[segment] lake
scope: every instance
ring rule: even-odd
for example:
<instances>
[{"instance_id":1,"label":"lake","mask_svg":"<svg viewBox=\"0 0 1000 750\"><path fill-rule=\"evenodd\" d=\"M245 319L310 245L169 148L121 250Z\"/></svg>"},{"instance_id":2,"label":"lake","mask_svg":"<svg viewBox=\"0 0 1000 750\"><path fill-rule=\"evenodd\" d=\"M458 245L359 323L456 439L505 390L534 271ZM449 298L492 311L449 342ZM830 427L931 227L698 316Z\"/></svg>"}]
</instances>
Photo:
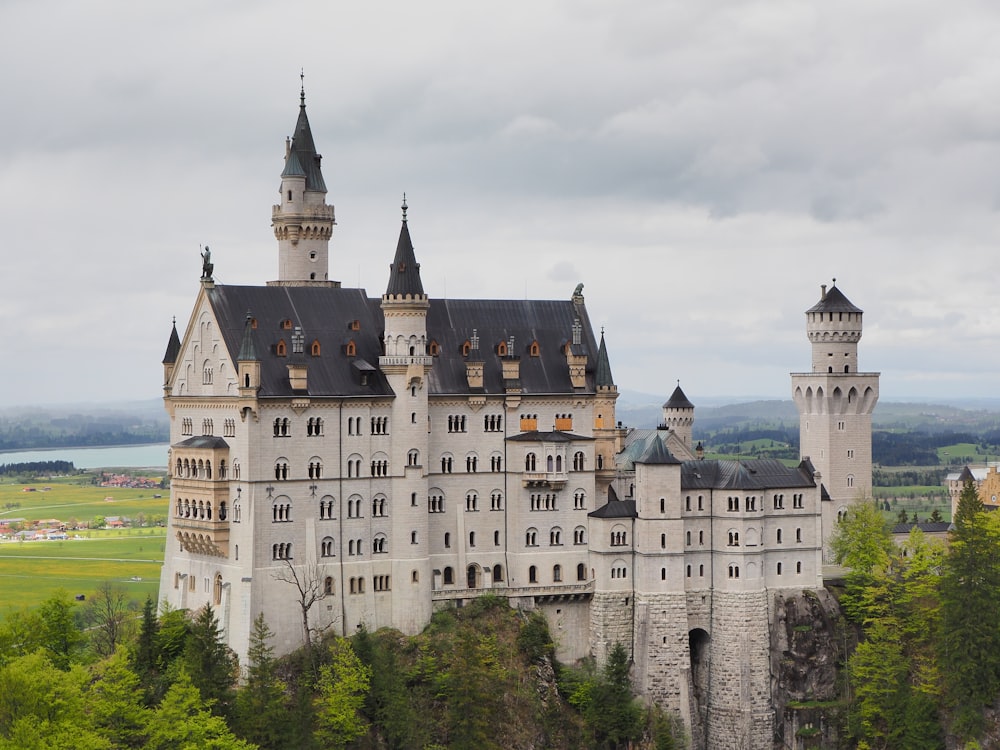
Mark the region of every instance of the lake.
<instances>
[{"instance_id":1,"label":"lake","mask_svg":"<svg viewBox=\"0 0 1000 750\"><path fill-rule=\"evenodd\" d=\"M77 469L86 469L110 467L135 468L151 468L166 469L168 444L156 444L100 447L60 448L13 452L0 452L0 464L63 460L72 462Z\"/></svg>"}]
</instances>

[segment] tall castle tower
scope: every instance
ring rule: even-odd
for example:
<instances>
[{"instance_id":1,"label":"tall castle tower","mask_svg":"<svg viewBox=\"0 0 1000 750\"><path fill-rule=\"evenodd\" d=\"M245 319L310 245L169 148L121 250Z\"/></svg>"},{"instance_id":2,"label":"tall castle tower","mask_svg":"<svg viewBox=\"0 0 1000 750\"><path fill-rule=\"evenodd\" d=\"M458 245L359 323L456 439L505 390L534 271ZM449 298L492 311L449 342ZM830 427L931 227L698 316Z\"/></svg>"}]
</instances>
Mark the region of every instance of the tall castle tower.
<instances>
[{"instance_id":1,"label":"tall castle tower","mask_svg":"<svg viewBox=\"0 0 1000 750\"><path fill-rule=\"evenodd\" d=\"M823 488L823 512L824 544L828 541L838 516L856 498L870 495L872 483L871 416L879 396L879 372L859 372L857 348L862 334L862 310L852 304L836 286L835 280L831 289L821 285L821 300L807 311L807 334L812 346L812 372L791 374L793 397L800 416L800 455L812 462Z\"/></svg>"},{"instance_id":2,"label":"tall castle tower","mask_svg":"<svg viewBox=\"0 0 1000 750\"><path fill-rule=\"evenodd\" d=\"M427 377L434 359L428 354L427 318L430 302L424 291L407 224L407 207L404 194L402 209L402 224L386 290L382 296L381 307L384 316L383 353L379 358L379 368L386 378L395 396L391 403L391 434L389 466L398 467L391 472L392 524L392 540L410 540L410 545L398 541L394 549L391 576L397 583L396 591L406 593L393 599L392 624L405 632L416 632L429 620L431 612L431 569L428 555L429 519L426 504L429 456L429 386Z\"/></svg>"},{"instance_id":3,"label":"tall castle tower","mask_svg":"<svg viewBox=\"0 0 1000 750\"><path fill-rule=\"evenodd\" d=\"M326 203L327 190L321 171L321 155L317 154L306 112L304 86L300 94L300 109L293 137L286 141L285 165L281 175L280 202L272 207L272 224L279 247L279 276L276 285L297 285L318 284L337 287L339 283L328 281L329 259L329 244L335 222L334 207Z\"/></svg>"}]
</instances>

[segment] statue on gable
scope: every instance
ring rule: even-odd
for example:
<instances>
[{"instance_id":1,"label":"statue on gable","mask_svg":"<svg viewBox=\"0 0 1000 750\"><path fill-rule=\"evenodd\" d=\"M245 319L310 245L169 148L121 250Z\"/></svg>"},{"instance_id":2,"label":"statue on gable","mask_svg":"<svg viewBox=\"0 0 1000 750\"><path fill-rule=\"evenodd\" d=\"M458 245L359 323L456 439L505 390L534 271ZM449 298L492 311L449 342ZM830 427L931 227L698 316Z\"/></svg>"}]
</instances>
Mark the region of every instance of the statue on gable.
<instances>
[{"instance_id":1,"label":"statue on gable","mask_svg":"<svg viewBox=\"0 0 1000 750\"><path fill-rule=\"evenodd\" d=\"M579 283L574 290L573 297L581 297L583 291L584 285L583 283Z\"/></svg>"},{"instance_id":2,"label":"statue on gable","mask_svg":"<svg viewBox=\"0 0 1000 750\"><path fill-rule=\"evenodd\" d=\"M205 246L204 251L200 254L203 262L201 279L211 281L213 278L214 265L211 261L211 254L209 246Z\"/></svg>"}]
</instances>

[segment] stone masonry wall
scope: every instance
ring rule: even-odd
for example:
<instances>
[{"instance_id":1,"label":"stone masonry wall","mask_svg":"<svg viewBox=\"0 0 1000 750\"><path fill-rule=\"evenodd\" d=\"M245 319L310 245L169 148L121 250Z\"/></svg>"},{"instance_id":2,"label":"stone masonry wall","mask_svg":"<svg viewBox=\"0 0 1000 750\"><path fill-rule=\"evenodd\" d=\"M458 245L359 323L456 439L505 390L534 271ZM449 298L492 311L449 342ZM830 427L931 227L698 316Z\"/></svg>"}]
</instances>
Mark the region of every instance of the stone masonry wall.
<instances>
[{"instance_id":1,"label":"stone masonry wall","mask_svg":"<svg viewBox=\"0 0 1000 750\"><path fill-rule=\"evenodd\" d=\"M591 600L590 615L591 620L590 635L590 651L599 665L603 664L615 643L620 643L630 650L632 642L634 602L630 593L612 592L596 592Z\"/></svg>"}]
</instances>

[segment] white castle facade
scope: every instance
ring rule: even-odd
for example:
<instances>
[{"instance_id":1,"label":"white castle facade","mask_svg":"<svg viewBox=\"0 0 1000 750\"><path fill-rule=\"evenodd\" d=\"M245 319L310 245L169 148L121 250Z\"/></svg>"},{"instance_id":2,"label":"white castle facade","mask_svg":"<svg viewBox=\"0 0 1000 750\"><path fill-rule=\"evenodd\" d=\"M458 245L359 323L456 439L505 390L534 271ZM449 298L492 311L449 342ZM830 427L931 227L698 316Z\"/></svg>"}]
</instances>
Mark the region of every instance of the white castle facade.
<instances>
[{"instance_id":1,"label":"white castle facade","mask_svg":"<svg viewBox=\"0 0 1000 750\"><path fill-rule=\"evenodd\" d=\"M171 421L171 510L160 596L176 608L214 607L230 646L245 660L252 620L263 612L281 653L303 645L306 629L350 635L360 627L420 632L435 610L491 593L547 615L561 659L602 658L617 641L631 651L637 691L682 715L698 747L727 748L734 726L756 747L770 747L774 729L769 662L769 608L776 593L822 587L823 540L845 505L871 487L871 412L878 395L878 375L856 372L862 313L834 286L806 315L813 352L812 372L791 376L801 418L803 462L791 469L776 461L704 461L690 434L695 410L678 386L665 406L658 430L628 430L614 417L617 392L603 335L595 337L581 288L565 301L433 299L424 292L405 213L385 293L379 299L329 280L329 247L335 223L302 98L272 217L279 253L279 279L262 286L215 285L207 257L201 285L183 337L173 329L164 360L164 399Z\"/></svg>"}]
</instances>

